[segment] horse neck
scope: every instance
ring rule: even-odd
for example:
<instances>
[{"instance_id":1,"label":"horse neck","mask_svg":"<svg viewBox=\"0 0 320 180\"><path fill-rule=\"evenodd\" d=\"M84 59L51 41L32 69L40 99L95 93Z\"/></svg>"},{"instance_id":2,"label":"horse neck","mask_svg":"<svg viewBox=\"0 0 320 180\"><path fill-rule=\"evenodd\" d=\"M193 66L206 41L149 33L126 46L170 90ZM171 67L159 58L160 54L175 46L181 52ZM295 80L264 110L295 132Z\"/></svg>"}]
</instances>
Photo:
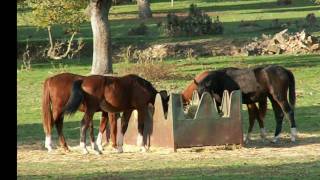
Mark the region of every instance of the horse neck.
<instances>
[{"instance_id":1,"label":"horse neck","mask_svg":"<svg viewBox=\"0 0 320 180\"><path fill-rule=\"evenodd\" d=\"M192 82L182 93L182 98L183 104L187 104L191 101L194 90L196 90L197 86Z\"/></svg>"},{"instance_id":2,"label":"horse neck","mask_svg":"<svg viewBox=\"0 0 320 180\"><path fill-rule=\"evenodd\" d=\"M136 79L138 80L138 84L140 84L140 86L144 87L150 94L151 97L150 102L150 103L154 104L156 96L158 92L149 81L146 80L141 78Z\"/></svg>"}]
</instances>

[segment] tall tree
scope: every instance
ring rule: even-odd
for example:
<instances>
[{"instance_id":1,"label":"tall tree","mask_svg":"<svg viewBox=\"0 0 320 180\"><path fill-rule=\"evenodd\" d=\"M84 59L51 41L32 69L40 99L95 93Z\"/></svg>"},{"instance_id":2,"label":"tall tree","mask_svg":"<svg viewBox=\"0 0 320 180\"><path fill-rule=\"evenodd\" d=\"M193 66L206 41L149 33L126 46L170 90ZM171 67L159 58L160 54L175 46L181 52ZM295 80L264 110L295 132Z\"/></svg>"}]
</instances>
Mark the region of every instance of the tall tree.
<instances>
[{"instance_id":1,"label":"tall tree","mask_svg":"<svg viewBox=\"0 0 320 180\"><path fill-rule=\"evenodd\" d=\"M150 0L137 0L138 7L139 11L139 18L143 19L147 18L151 18L152 16L152 12L150 6Z\"/></svg>"},{"instance_id":2,"label":"tall tree","mask_svg":"<svg viewBox=\"0 0 320 180\"><path fill-rule=\"evenodd\" d=\"M112 67L111 47L110 32L108 18L110 8L112 4L112 0L90 0L89 8L91 24L92 29L93 33L93 61L92 65L91 74L98 74L111 73L113 72Z\"/></svg>"},{"instance_id":3,"label":"tall tree","mask_svg":"<svg viewBox=\"0 0 320 180\"><path fill-rule=\"evenodd\" d=\"M109 11L113 0L90 0L89 6L87 0L26 0L31 8L35 25L43 28L47 28L50 45L47 55L53 59L61 59L67 56L69 50L73 39L76 34L80 24L85 20L85 15L83 12L86 6L88 11L89 12L93 34L93 60L91 72L93 74L97 74L112 73L111 45L108 18ZM68 27L71 34L68 47L65 53L58 56L55 52L52 33L52 26L57 25L55 24L66 25L62 27Z\"/></svg>"}]
</instances>

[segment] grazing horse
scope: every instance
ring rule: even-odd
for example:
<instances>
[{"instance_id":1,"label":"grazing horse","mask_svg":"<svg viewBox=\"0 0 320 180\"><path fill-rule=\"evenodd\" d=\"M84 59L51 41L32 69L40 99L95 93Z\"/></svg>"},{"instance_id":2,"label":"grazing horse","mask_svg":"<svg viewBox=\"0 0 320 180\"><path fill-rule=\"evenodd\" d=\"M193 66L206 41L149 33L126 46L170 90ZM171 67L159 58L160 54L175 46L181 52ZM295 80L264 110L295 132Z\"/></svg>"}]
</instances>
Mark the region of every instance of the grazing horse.
<instances>
[{"instance_id":1,"label":"grazing horse","mask_svg":"<svg viewBox=\"0 0 320 180\"><path fill-rule=\"evenodd\" d=\"M262 100L258 102L259 108L257 107L255 103L249 104L247 104L248 111L249 115L249 123L248 134L246 140L247 143L250 139L251 133L254 126L255 120L256 119L257 119L259 124L260 130L260 135L262 139L266 139L266 133L263 120L265 116L267 108L267 98L263 99L265 100L261 99ZM198 82L202 81L204 78L208 76L210 72L208 71L204 71L195 77L192 82L188 85L182 93L182 99L184 107L191 103L190 102L192 98L193 92L198 89ZM221 103L221 98L215 94L214 93L215 99L219 100ZM239 68L228 67L230 68L224 68L226 69L235 70ZM217 100L217 105L219 106L220 104ZM218 110L220 112L221 112L219 108Z\"/></svg>"},{"instance_id":2,"label":"grazing horse","mask_svg":"<svg viewBox=\"0 0 320 180\"><path fill-rule=\"evenodd\" d=\"M266 106L266 98L268 97L271 102L274 111L276 122L276 128L273 142L277 142L282 129L282 122L285 115L290 120L291 126L291 141L294 142L297 134L296 127L296 123L294 117L294 107L296 98L295 95L295 78L291 71L288 70L283 67L276 65L269 65L265 66L243 69L227 68L208 72L207 76L198 82L194 81L198 86L197 90L200 95L205 92L209 92L215 99L219 103L221 103L221 99L224 90L228 90L229 92L240 89L242 93L242 102L245 104L252 104L257 102ZM289 91L289 102L287 97L288 89Z\"/></svg>"},{"instance_id":3,"label":"grazing horse","mask_svg":"<svg viewBox=\"0 0 320 180\"><path fill-rule=\"evenodd\" d=\"M44 131L46 135L45 142L45 147L49 150L47 151L52 151L51 137L52 129L53 124L55 124L59 138L60 144L64 149L66 151L70 151L65 140L62 129L63 129L63 123L64 117L62 111L63 108L68 101L71 92L72 86L74 81L83 79L85 77L80 75L69 73L62 73L46 79L44 83L43 89L42 104L42 115L43 125ZM115 123L116 122L115 118L115 114L112 113L102 112L101 122L100 127L100 131L103 132L109 115L110 122L111 126L111 131L114 131ZM90 125L90 134L91 144L94 150L94 145L93 122ZM113 146L116 146L116 141L115 136L110 136L113 142ZM99 135L97 140L99 142ZM101 143L101 136L100 138L100 145ZM81 108L80 111L84 111Z\"/></svg>"},{"instance_id":4,"label":"grazing horse","mask_svg":"<svg viewBox=\"0 0 320 180\"><path fill-rule=\"evenodd\" d=\"M92 118L95 112L100 109L106 112L118 113L123 112L121 120L121 131L120 136L117 140L118 151L123 152L122 146L123 144L123 138L128 126L128 122L133 110L137 109L138 115L138 130L139 134L137 139L137 143L142 149L144 151L146 150L144 145L143 138L144 121L149 115L148 106L150 102L153 106L154 105L156 94L159 92L154 88L150 82L136 75L131 74L120 77L94 75L83 78L74 82L69 100L68 101L63 110L63 114L70 115L76 112L79 108L83 108L85 113L84 117L81 122L81 128L80 145L85 154L87 152L85 143L86 139L86 132L88 125L92 122ZM159 91L163 101L164 109L167 109L169 97L166 91Z\"/></svg>"}]
</instances>

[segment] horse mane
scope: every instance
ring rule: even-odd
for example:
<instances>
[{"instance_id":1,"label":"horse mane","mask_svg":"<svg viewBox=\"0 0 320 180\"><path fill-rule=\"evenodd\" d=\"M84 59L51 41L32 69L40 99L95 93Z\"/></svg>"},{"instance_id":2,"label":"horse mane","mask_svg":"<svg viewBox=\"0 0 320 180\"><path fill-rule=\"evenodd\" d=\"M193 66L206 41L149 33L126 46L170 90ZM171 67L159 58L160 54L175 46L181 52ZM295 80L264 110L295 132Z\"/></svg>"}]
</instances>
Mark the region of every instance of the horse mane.
<instances>
[{"instance_id":1,"label":"horse mane","mask_svg":"<svg viewBox=\"0 0 320 180\"><path fill-rule=\"evenodd\" d=\"M137 83L138 81L138 84L147 89L152 95L152 103L154 103L155 97L158 92L150 82L146 80L141 77L138 76L134 74L130 74L129 76L133 77L136 81Z\"/></svg>"}]
</instances>

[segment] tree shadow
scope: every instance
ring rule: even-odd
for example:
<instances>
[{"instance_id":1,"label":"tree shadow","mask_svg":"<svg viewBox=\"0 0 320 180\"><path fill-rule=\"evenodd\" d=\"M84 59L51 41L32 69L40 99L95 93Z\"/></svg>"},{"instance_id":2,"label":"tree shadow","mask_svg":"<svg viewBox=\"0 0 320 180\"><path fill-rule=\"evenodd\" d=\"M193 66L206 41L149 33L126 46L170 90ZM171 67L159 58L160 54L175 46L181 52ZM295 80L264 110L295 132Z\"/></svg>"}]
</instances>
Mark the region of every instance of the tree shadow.
<instances>
[{"instance_id":1,"label":"tree shadow","mask_svg":"<svg viewBox=\"0 0 320 180\"><path fill-rule=\"evenodd\" d=\"M308 54L310 55L298 56L293 55L289 56L286 56L282 55L272 56L272 58L270 58L267 56L264 57L266 58L260 58L258 59L254 58L250 58L245 60L245 63L250 65L265 64L270 64L272 60L272 64L275 64L283 66L287 68L309 67L311 67L320 66L320 59L318 54Z\"/></svg>"},{"instance_id":2,"label":"tree shadow","mask_svg":"<svg viewBox=\"0 0 320 180\"><path fill-rule=\"evenodd\" d=\"M316 169L320 168L320 161L300 162L290 163L284 162L274 165L259 165L242 162L236 165L223 166L215 165L216 164L213 159L212 163L197 167L183 167L179 166L163 168L162 166L152 167L146 168L146 170L130 170L118 172L119 171L110 171L107 167L97 172L88 173L84 172L80 174L66 175L61 176L52 172L46 175L18 175L17 178L26 179L55 177L71 179L76 179L81 177L81 179L280 179L297 179L302 178L315 179L319 179L319 174ZM166 162L170 160L162 160L162 162Z\"/></svg>"},{"instance_id":3,"label":"tree shadow","mask_svg":"<svg viewBox=\"0 0 320 180\"><path fill-rule=\"evenodd\" d=\"M278 10L282 12L284 12L289 9L284 9L287 8L295 8L299 7L300 8L306 6L315 6L314 9L317 6L308 1L301 1L297 0L295 1L290 5L285 6L281 6L277 5L275 1L271 2L261 2L257 1L251 2L253 0L248 0L246 1L240 0L240 2L250 2L251 3L239 4L232 4L228 5L222 4L216 4L203 7L199 6L198 7L208 13L209 12L216 12L229 11L250 10L260 10L267 9ZM187 8L183 7L177 8L174 7L169 9L161 10L153 10L153 14L160 13L180 13L184 12L187 13L189 9L189 5ZM110 12L111 15L122 14L136 14L138 13L137 9L136 11L124 12L120 12L116 13ZM201 2L225 2L227 1L216 1L218 0L212 1L209 0ZM235 1L229 0L229 2L233 2ZM193 3L197 5L196 1ZM151 4L151 10L152 8L152 2ZM189 3L192 4L192 2Z\"/></svg>"},{"instance_id":4,"label":"tree shadow","mask_svg":"<svg viewBox=\"0 0 320 180\"><path fill-rule=\"evenodd\" d=\"M35 123L31 124L17 124L17 145L32 148L38 148L43 146L45 135L43 131L43 127L41 123ZM305 134L315 134L319 133L319 129L320 125L318 121L319 116L320 116L319 112L320 106L312 106L308 107L297 107L295 112L296 116L297 121L298 131ZM254 141L246 147L252 148L273 147L289 147L300 146L310 144L320 143L319 137L300 137L297 143L293 143L289 142L289 138L285 139L282 143L278 144L266 143L261 143L260 139ZM80 121L71 121L67 119L64 123L63 131L68 145L73 146L78 145L80 137ZM268 110L267 115L265 121L265 125L268 130L272 130L267 135L272 136L275 128L275 122L272 110ZM246 133L248 125L248 118L247 113L245 110L243 113L243 132ZM54 144L59 145L59 144L55 127L54 127L52 132L52 139ZM94 126L95 138L98 133L99 123L99 119L94 119ZM283 125L283 132L289 132L288 130L289 124L285 119L286 124ZM87 133L87 138L89 138L89 130ZM255 127L258 128L256 123Z\"/></svg>"},{"instance_id":5,"label":"tree shadow","mask_svg":"<svg viewBox=\"0 0 320 180\"><path fill-rule=\"evenodd\" d=\"M258 14L267 13L280 13L291 12L306 11L310 11L310 13L313 11L319 11L320 9L319 7L303 7L301 8L284 9L277 9L267 10L252 12L247 12L242 14L253 14L260 13Z\"/></svg>"}]
</instances>

